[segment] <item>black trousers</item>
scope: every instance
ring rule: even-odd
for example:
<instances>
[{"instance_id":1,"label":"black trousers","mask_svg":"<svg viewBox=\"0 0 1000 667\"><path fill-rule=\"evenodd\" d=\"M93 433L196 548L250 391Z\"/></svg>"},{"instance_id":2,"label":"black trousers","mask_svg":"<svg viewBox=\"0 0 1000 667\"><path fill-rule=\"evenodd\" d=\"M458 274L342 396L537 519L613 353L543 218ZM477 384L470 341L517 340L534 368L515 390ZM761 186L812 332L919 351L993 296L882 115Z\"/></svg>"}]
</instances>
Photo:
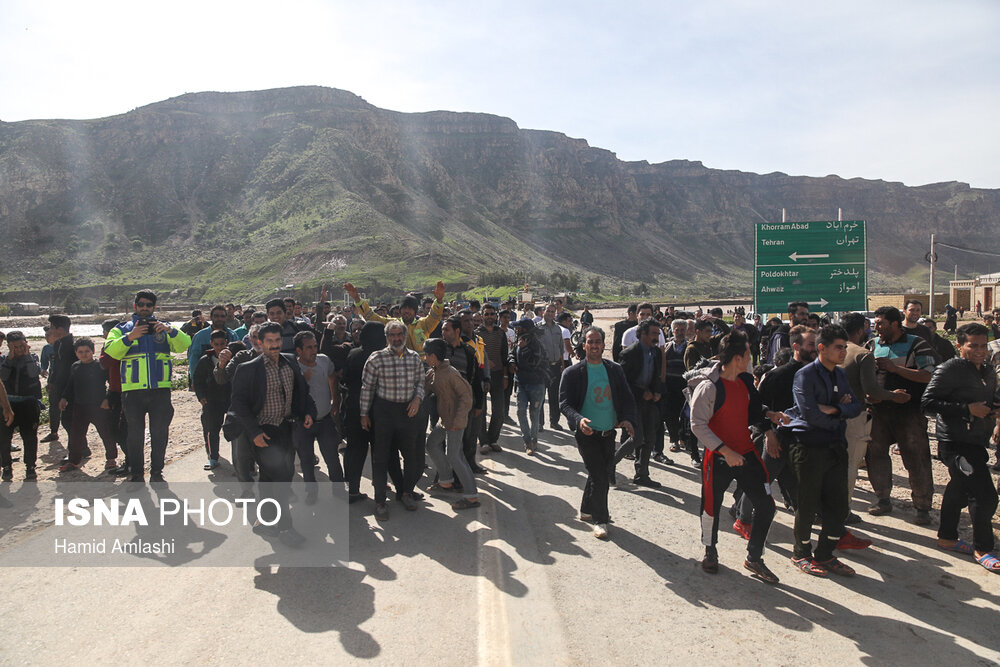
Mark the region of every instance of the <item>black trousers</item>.
<instances>
[{"instance_id":1,"label":"black trousers","mask_svg":"<svg viewBox=\"0 0 1000 667\"><path fill-rule=\"evenodd\" d=\"M259 503L265 499L273 499L280 509L280 517L275 527L282 529L291 528L290 510L289 505L290 483L294 475L294 449L292 435L292 422L286 421L277 426L265 425L261 427L268 439L266 447L259 447L251 442L253 457L259 469ZM274 520L273 506L269 503L262 506L260 515L269 523Z\"/></svg>"},{"instance_id":2,"label":"black trousers","mask_svg":"<svg viewBox=\"0 0 1000 667\"><path fill-rule=\"evenodd\" d=\"M681 415L685 400L682 392L685 384L683 377L667 376L666 381L666 389L661 398L662 410L666 430L673 443L679 443L681 438Z\"/></svg>"},{"instance_id":3,"label":"black trousers","mask_svg":"<svg viewBox=\"0 0 1000 667\"><path fill-rule=\"evenodd\" d=\"M509 411L511 402L511 398L514 390L515 380L513 376L508 376L508 381L506 389L504 391L504 401L503 416L505 420L509 415Z\"/></svg>"},{"instance_id":4,"label":"black trousers","mask_svg":"<svg viewBox=\"0 0 1000 667\"><path fill-rule=\"evenodd\" d=\"M775 513L774 503L766 488L768 478L765 468L755 452L744 454L744 465L733 467L728 465L722 455L706 451L703 463L701 511L702 527L702 543L709 548L714 548L717 543L719 518L725 492L734 479L753 507L753 523L748 544L748 559L756 561L761 559L766 538Z\"/></svg>"},{"instance_id":5,"label":"black trousers","mask_svg":"<svg viewBox=\"0 0 1000 667\"><path fill-rule=\"evenodd\" d=\"M478 416L474 415L474 409L468 413L467 425L463 432L462 440L463 446L463 453L471 469L474 471L479 467L476 460L477 446L480 434L485 425L485 413L481 411Z\"/></svg>"},{"instance_id":6,"label":"black trousers","mask_svg":"<svg viewBox=\"0 0 1000 667\"><path fill-rule=\"evenodd\" d=\"M12 458L11 447L13 435L15 430L19 431L22 441L22 457L26 468L34 468L37 458L38 436L37 434L41 409L36 400L11 402L11 408L14 413L14 420L11 426L7 426L4 420L0 417L0 465L5 468L12 467Z\"/></svg>"},{"instance_id":7,"label":"black trousers","mask_svg":"<svg viewBox=\"0 0 1000 667\"><path fill-rule=\"evenodd\" d=\"M116 443L124 456L124 460L126 467L128 464L127 439L127 421L124 414L122 400L122 394L119 392L109 392L108 396L109 406L109 417L111 421L112 430L114 431Z\"/></svg>"},{"instance_id":8,"label":"black trousers","mask_svg":"<svg viewBox=\"0 0 1000 667\"><path fill-rule=\"evenodd\" d=\"M202 408L201 421L206 444L208 458L217 461L219 457L220 447L220 433L225 415L229 408L228 401L210 400Z\"/></svg>"},{"instance_id":9,"label":"black trousers","mask_svg":"<svg viewBox=\"0 0 1000 667\"><path fill-rule=\"evenodd\" d=\"M303 480L307 482L315 482L314 449L314 442L318 440L321 455L327 466L328 476L332 482L343 482L344 475L339 456L338 447L340 438L332 415L328 414L315 422L308 430L300 423L293 424L293 442L298 454Z\"/></svg>"},{"instance_id":10,"label":"black trousers","mask_svg":"<svg viewBox=\"0 0 1000 667\"><path fill-rule=\"evenodd\" d=\"M56 433L61 424L66 433L68 438L71 426L72 412L72 405L68 405L66 410L60 410L58 406L64 390L66 386L60 386L49 384L46 387L46 391L49 398L49 424L51 432Z\"/></svg>"},{"instance_id":11,"label":"black trousers","mask_svg":"<svg viewBox=\"0 0 1000 667\"><path fill-rule=\"evenodd\" d=\"M564 366L563 361L559 361L550 365L550 374L552 377L547 387L549 416L548 419L550 426L558 425L561 414L559 406L559 390L561 378L561 374Z\"/></svg>"},{"instance_id":12,"label":"black trousers","mask_svg":"<svg viewBox=\"0 0 1000 667\"><path fill-rule=\"evenodd\" d=\"M403 461L402 487L397 486L397 492L412 493L423 472L423 453L418 451L416 430L419 415L412 418L407 416L407 403L394 403L375 397L372 408L373 435L372 444L372 476L376 503L385 503L387 495L388 471L390 459L402 455Z\"/></svg>"},{"instance_id":13,"label":"black trousers","mask_svg":"<svg viewBox=\"0 0 1000 667\"><path fill-rule=\"evenodd\" d=\"M132 481L143 481L144 456L144 438L147 414L149 419L150 443L150 474L161 474L163 469L170 425L174 412L171 402L171 390L167 388L159 389L134 390L123 393L123 405L126 419L130 426L128 436L128 457Z\"/></svg>"},{"instance_id":14,"label":"black trousers","mask_svg":"<svg viewBox=\"0 0 1000 667\"><path fill-rule=\"evenodd\" d=\"M634 469L635 468L635 479L645 478L649 476L649 462L650 456L655 447L662 422L660 418L660 410L658 402L643 400L640 395L637 405L639 422L636 426L635 443L636 441Z\"/></svg>"},{"instance_id":15,"label":"black trousers","mask_svg":"<svg viewBox=\"0 0 1000 667\"><path fill-rule=\"evenodd\" d=\"M793 441L790 436L784 435L782 431L777 431L781 450L779 457L772 457L765 451L763 455L763 460L770 479L778 482L786 505L794 511L798 504L798 492L799 484L797 476L790 459L790 447Z\"/></svg>"},{"instance_id":16,"label":"black trousers","mask_svg":"<svg viewBox=\"0 0 1000 667\"><path fill-rule=\"evenodd\" d=\"M480 433L480 440L482 444L487 445L498 442L504 420L506 416L507 404L506 391L503 386L504 371L500 369L492 373L488 391L490 412L488 428L483 418Z\"/></svg>"},{"instance_id":17,"label":"black trousers","mask_svg":"<svg viewBox=\"0 0 1000 667\"><path fill-rule=\"evenodd\" d=\"M947 465L950 475L950 480L945 489L942 500L938 538L946 540L958 540L958 527L962 509L968 505L972 525L974 548L981 552L992 552L996 546L992 526L992 518L998 506L998 494L988 467L988 454L984 446L975 451L971 448L939 443L940 459Z\"/></svg>"},{"instance_id":18,"label":"black trousers","mask_svg":"<svg viewBox=\"0 0 1000 667\"><path fill-rule=\"evenodd\" d=\"M609 488L613 473L613 459L615 452L615 434L613 430L603 434L596 432L588 436L578 429L575 433L578 449L588 473L580 508L581 514L591 514L595 523L607 523L610 519L608 504Z\"/></svg>"},{"instance_id":19,"label":"black trousers","mask_svg":"<svg viewBox=\"0 0 1000 667\"><path fill-rule=\"evenodd\" d=\"M815 560L822 562L833 558L833 552L844 531L844 522L849 512L849 498L847 488L847 448L841 444L817 445L804 445L794 441L789 448L790 460L798 481L798 496L794 522L794 555L795 559L812 557L811 539L813 522L818 510L822 515L822 525L815 553Z\"/></svg>"}]
</instances>

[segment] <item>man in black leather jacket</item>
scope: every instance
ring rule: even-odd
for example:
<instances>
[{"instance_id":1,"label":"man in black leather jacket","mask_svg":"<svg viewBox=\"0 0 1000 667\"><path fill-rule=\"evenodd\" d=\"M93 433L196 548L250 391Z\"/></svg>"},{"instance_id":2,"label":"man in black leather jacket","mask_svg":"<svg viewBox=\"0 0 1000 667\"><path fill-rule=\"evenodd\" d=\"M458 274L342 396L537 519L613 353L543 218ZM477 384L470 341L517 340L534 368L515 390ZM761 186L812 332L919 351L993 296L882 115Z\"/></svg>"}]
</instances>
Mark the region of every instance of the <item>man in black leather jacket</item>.
<instances>
[{"instance_id":1,"label":"man in black leather jacket","mask_svg":"<svg viewBox=\"0 0 1000 667\"><path fill-rule=\"evenodd\" d=\"M1000 560L993 553L995 541L992 529L992 517L998 506L998 494L987 466L988 458L987 446L997 411L995 399L997 379L992 366L986 363L988 329L980 323L970 323L958 328L957 335L959 357L938 366L922 397L921 406L925 413L937 415L936 432L939 450L938 456L948 467L951 477L942 499L938 546L943 549L971 555L988 570L1000 572ZM973 529L973 545L969 545L958 538L958 526L961 510L967 503L969 508Z\"/></svg>"}]
</instances>

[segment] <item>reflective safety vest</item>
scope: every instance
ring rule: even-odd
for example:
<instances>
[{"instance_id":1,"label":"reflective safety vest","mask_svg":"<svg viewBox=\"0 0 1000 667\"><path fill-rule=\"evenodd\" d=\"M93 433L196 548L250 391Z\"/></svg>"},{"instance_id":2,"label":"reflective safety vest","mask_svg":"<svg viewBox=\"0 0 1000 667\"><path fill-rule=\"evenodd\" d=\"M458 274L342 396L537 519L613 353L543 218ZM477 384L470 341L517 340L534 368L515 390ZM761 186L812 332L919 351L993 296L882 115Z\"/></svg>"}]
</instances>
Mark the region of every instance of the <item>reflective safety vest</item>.
<instances>
[{"instance_id":1,"label":"reflective safety vest","mask_svg":"<svg viewBox=\"0 0 1000 667\"><path fill-rule=\"evenodd\" d=\"M104 349L113 359L121 360L121 379L123 392L146 389L167 389L171 388L172 354L186 351L192 341L189 335L172 327L170 331L144 335L135 341L129 341L127 336L134 328L138 316L133 314L132 321L121 324L110 330Z\"/></svg>"}]
</instances>

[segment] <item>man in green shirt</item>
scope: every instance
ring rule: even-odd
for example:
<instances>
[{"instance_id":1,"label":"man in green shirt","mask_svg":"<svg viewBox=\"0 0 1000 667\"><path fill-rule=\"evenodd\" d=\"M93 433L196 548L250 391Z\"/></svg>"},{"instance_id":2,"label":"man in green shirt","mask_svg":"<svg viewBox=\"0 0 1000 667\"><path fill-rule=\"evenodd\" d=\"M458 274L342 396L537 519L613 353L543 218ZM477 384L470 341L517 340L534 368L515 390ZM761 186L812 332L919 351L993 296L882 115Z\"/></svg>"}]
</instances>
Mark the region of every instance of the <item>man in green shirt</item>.
<instances>
[{"instance_id":1,"label":"man in green shirt","mask_svg":"<svg viewBox=\"0 0 1000 667\"><path fill-rule=\"evenodd\" d=\"M620 364L603 359L605 333L598 326L585 329L584 347L587 357L564 371L560 382L559 401L560 409L575 432L578 448L589 473L580 509L580 519L594 522L593 534L600 539L607 539L609 522L608 495L610 483L614 476L615 430L619 425L632 437L637 417L635 402Z\"/></svg>"}]
</instances>

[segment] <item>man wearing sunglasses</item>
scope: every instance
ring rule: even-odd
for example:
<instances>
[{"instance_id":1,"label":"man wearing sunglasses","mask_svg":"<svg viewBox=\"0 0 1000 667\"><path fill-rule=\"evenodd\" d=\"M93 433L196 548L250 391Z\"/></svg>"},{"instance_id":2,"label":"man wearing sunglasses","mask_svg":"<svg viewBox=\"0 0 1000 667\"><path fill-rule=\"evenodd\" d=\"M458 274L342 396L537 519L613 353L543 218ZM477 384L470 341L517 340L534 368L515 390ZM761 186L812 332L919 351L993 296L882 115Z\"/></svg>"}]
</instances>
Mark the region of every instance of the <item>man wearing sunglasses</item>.
<instances>
[{"instance_id":1,"label":"man wearing sunglasses","mask_svg":"<svg viewBox=\"0 0 1000 667\"><path fill-rule=\"evenodd\" d=\"M144 449L143 444L146 420L148 414L151 446L150 459L150 482L163 482L162 470L164 466L169 427L174 412L171 401L171 388L172 354L183 353L189 346L192 338L167 322L155 318L156 294L149 290L139 290L134 301L134 313L130 320L115 327L109 332L104 349L111 357L121 361L122 403L128 427L127 442L131 481L143 482Z\"/></svg>"}]
</instances>

